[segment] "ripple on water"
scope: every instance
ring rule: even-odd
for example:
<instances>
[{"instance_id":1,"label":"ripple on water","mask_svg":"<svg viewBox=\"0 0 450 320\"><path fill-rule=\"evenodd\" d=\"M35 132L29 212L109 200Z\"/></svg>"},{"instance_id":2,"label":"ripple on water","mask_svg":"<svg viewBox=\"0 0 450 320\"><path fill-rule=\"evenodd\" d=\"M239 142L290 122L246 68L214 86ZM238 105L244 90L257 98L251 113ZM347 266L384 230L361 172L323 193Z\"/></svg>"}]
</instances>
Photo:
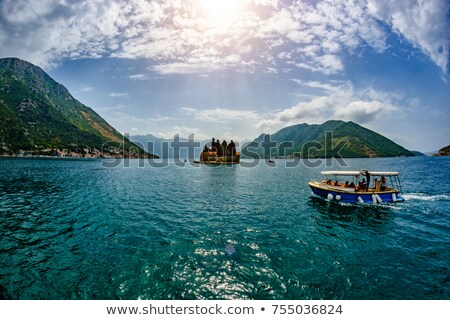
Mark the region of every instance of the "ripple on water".
<instances>
[{"instance_id":1,"label":"ripple on water","mask_svg":"<svg viewBox=\"0 0 450 320\"><path fill-rule=\"evenodd\" d=\"M242 166L186 168L138 168L132 163L130 168L102 168L97 161L55 161L0 159L0 297L12 299L450 299L449 276L450 257L448 250L450 229L448 204L450 191L445 185L431 182L448 180L447 173L426 161L446 161L425 158L423 164L416 159L402 160L402 166L410 165L411 171L429 172L426 186L436 186L436 190L422 189L423 185L411 183L414 179L407 171L403 180L406 203L376 205L356 205L331 202L312 196L306 185L309 179L317 178L321 168L246 168ZM396 159L364 159L365 167L396 168ZM348 160L359 168L359 159Z\"/></svg>"}]
</instances>

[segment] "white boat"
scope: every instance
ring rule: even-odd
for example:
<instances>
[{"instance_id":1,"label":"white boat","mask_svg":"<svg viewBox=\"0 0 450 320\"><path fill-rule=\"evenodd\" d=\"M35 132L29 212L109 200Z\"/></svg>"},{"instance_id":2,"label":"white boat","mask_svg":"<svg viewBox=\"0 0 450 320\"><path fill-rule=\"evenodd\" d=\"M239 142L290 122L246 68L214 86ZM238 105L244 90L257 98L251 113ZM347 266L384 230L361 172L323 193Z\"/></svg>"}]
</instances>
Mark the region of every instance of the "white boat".
<instances>
[{"instance_id":1,"label":"white boat","mask_svg":"<svg viewBox=\"0 0 450 320\"><path fill-rule=\"evenodd\" d=\"M322 171L321 173L326 178L321 181L311 181L308 183L314 194L327 199L343 202L356 203L364 203L401 202L405 200L401 195L401 186L398 172L377 172L365 170L358 171Z\"/></svg>"}]
</instances>

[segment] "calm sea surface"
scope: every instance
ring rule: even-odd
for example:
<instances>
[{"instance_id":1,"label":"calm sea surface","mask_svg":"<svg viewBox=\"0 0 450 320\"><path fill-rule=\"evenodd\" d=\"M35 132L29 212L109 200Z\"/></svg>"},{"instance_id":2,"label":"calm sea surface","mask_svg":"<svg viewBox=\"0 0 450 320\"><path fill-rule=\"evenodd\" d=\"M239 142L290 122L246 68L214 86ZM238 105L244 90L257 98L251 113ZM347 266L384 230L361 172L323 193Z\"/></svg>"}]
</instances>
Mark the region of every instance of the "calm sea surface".
<instances>
[{"instance_id":1,"label":"calm sea surface","mask_svg":"<svg viewBox=\"0 0 450 320\"><path fill-rule=\"evenodd\" d=\"M361 159L346 160L350 169L400 171L406 203L375 205L345 205L319 199L311 194L307 181L311 179L321 179L320 173L325 167L309 168L302 165L286 169L284 160L277 160L275 169L262 163L253 169L242 166L209 166L181 168L173 165L163 168L139 167L137 161L131 161L130 167L103 168L100 161L72 160L0 159L0 297L8 299L450 299L450 157L417 157L413 158Z\"/></svg>"}]
</instances>

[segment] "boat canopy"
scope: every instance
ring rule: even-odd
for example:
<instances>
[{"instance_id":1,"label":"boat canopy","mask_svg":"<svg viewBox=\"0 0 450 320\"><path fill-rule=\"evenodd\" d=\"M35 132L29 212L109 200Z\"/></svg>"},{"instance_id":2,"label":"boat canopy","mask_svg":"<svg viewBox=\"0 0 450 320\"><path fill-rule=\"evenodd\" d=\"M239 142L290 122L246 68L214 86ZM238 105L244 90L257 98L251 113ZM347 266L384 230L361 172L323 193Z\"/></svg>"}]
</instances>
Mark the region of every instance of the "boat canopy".
<instances>
[{"instance_id":1,"label":"boat canopy","mask_svg":"<svg viewBox=\"0 0 450 320\"><path fill-rule=\"evenodd\" d=\"M344 176L353 176L358 177L362 175L363 177L365 174L364 170L360 170L362 171L322 171L321 174L325 175ZM398 176L399 172L381 172L369 171L370 176Z\"/></svg>"}]
</instances>

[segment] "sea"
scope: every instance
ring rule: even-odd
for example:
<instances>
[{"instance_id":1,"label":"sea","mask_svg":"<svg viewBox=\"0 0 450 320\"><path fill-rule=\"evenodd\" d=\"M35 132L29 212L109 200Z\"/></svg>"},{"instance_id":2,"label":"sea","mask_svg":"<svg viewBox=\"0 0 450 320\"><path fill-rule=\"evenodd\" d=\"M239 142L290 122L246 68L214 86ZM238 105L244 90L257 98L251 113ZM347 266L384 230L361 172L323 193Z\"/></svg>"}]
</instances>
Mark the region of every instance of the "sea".
<instances>
[{"instance_id":1,"label":"sea","mask_svg":"<svg viewBox=\"0 0 450 320\"><path fill-rule=\"evenodd\" d=\"M347 159L343 162L319 160L309 163L277 159L272 166L265 162L215 166L179 162L158 166L139 160L121 161L112 165L110 160L0 158L0 298L8 299L319 299L450 299L450 157L401 157L397 158ZM318 198L312 194L307 184L309 180L322 179L321 170L354 170L399 171L405 202L386 204L345 204Z\"/></svg>"}]
</instances>

